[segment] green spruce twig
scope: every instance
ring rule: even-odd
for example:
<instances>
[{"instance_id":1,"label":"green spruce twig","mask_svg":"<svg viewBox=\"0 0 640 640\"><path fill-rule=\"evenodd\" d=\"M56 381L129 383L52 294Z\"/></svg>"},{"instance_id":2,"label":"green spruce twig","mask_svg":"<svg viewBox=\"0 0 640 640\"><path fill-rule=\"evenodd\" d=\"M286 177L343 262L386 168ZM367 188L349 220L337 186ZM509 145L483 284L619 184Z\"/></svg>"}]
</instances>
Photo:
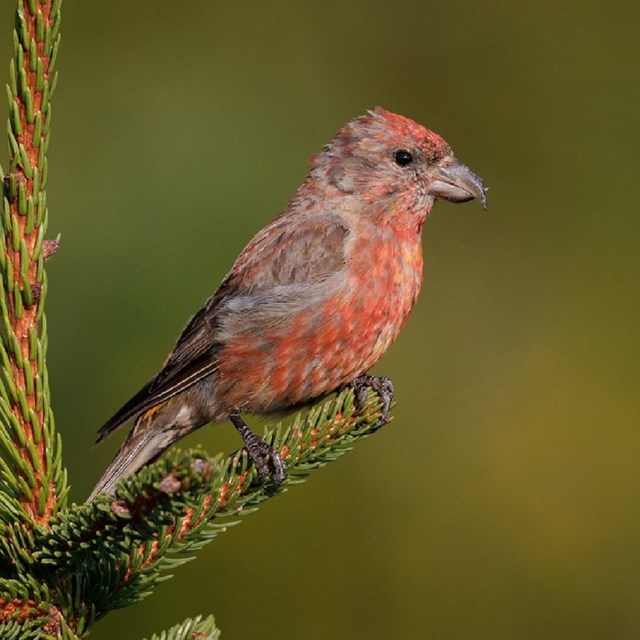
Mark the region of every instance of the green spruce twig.
<instances>
[{"instance_id":1,"label":"green spruce twig","mask_svg":"<svg viewBox=\"0 0 640 640\"><path fill-rule=\"evenodd\" d=\"M77 618L100 617L110 610L131 604L146 596L167 573L190 559L183 554L194 552L236 523L239 517L253 513L260 504L276 494L271 487L260 482L257 471L243 449L225 459L211 459L201 451L182 452L173 450L161 460L120 483L115 496L101 495L91 502L62 513L52 521L50 530L43 530L27 543L26 568L46 582L66 576L65 584L74 581L73 601L79 603L73 614ZM363 412L355 414L352 391L344 391L335 398L315 407L306 415L298 414L289 426L279 425L265 435L265 440L280 451L287 464L288 476L281 490L304 481L310 472L334 460L350 449L354 442L370 434L381 415L377 400L373 394Z\"/></svg>"},{"instance_id":2,"label":"green spruce twig","mask_svg":"<svg viewBox=\"0 0 640 640\"><path fill-rule=\"evenodd\" d=\"M10 80L7 90L9 102L9 168L3 179L3 195L0 236L0 312L2 316L0 342L0 520L45 523L66 503L66 475L62 468L60 440L56 433L50 404L46 357L47 338L44 311L47 284L44 261L57 247L57 242L45 240L48 215L46 200L47 158L51 120L51 102L57 79L54 68L59 45L60 0L22 0L18 4L14 34L14 57L10 65Z\"/></svg>"},{"instance_id":3,"label":"green spruce twig","mask_svg":"<svg viewBox=\"0 0 640 640\"><path fill-rule=\"evenodd\" d=\"M220 636L220 631L216 628L213 615L203 619L201 615L193 619L189 619L167 631L158 635L154 634L150 640L219 640Z\"/></svg>"}]
</instances>

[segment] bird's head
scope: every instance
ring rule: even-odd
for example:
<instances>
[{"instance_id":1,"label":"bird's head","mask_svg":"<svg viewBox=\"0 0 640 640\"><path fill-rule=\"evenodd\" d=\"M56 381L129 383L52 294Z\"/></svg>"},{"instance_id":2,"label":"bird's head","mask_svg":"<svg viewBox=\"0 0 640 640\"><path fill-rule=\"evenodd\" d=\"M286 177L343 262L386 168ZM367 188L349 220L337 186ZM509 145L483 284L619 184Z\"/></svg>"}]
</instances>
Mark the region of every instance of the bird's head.
<instances>
[{"instance_id":1,"label":"bird's head","mask_svg":"<svg viewBox=\"0 0 640 640\"><path fill-rule=\"evenodd\" d=\"M412 120L377 108L351 122L341 129L314 161L317 168L326 171L330 183L341 192L368 202L394 202L406 210L428 212L436 199L440 198L455 202L464 202L475 198L486 208L485 188L481 179L455 158L450 147L442 137Z\"/></svg>"}]
</instances>

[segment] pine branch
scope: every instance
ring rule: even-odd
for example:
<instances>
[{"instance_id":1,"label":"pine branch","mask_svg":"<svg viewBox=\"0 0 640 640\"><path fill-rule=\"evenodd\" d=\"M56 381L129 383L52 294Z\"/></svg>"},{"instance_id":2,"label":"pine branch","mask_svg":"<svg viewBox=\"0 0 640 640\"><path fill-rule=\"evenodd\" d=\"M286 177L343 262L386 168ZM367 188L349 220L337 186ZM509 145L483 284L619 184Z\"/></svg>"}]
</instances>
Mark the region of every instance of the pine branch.
<instances>
[{"instance_id":1,"label":"pine branch","mask_svg":"<svg viewBox=\"0 0 640 640\"><path fill-rule=\"evenodd\" d=\"M190 559L183 557L185 553L195 551L237 522L229 520L253 513L260 504L278 493L260 482L255 467L243 449L226 459L209 459L202 451L186 452L172 451L163 459L120 483L115 496L100 495L93 502L74 507L53 520L50 529L42 529L34 538L28 555L32 573L50 584L61 581L72 589L68 602L74 607L73 617L100 617L110 610L132 604L149 594L160 580L168 578L167 572ZM290 426L279 425L265 435L265 440L280 452L288 465L288 477L281 489L303 482L312 470L323 466L349 450L355 441L369 435L381 416L376 395L372 394L362 413L355 414L352 391L344 391L335 398L316 406L305 416L298 414Z\"/></svg>"},{"instance_id":2,"label":"pine branch","mask_svg":"<svg viewBox=\"0 0 640 640\"><path fill-rule=\"evenodd\" d=\"M47 286L44 261L57 247L57 242L44 240L49 215L46 202L47 158L51 120L51 102L57 79L54 67L59 46L60 0L19 0L14 35L15 54L10 66L10 82L7 88L9 103L9 172L4 175L2 211L0 224L0 388L0 519L9 522L15 521L45 523L66 503L66 476L61 463L61 443L55 432L50 402L48 376L45 362L47 342L44 308Z\"/></svg>"}]
</instances>

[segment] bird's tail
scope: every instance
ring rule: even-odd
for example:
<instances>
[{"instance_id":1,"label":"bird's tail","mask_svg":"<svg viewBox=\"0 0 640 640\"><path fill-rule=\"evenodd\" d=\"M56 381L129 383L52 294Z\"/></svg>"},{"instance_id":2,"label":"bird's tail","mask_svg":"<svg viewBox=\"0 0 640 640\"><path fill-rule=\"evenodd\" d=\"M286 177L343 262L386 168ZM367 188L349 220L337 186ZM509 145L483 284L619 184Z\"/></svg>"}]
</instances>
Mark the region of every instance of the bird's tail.
<instances>
[{"instance_id":1,"label":"bird's tail","mask_svg":"<svg viewBox=\"0 0 640 640\"><path fill-rule=\"evenodd\" d=\"M174 406L172 400L162 405L153 408L140 416L113 460L90 494L88 501L92 501L99 493L113 493L120 480L134 473L147 464L159 457L169 446L199 425L186 425L179 420L179 408Z\"/></svg>"}]
</instances>

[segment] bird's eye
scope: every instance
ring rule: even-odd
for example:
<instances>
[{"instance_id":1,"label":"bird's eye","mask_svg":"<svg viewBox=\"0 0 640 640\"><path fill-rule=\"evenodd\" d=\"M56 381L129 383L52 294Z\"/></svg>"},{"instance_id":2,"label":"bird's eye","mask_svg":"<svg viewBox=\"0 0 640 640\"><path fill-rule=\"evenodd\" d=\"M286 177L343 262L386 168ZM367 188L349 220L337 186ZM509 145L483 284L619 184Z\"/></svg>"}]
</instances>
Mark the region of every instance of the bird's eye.
<instances>
[{"instance_id":1,"label":"bird's eye","mask_svg":"<svg viewBox=\"0 0 640 640\"><path fill-rule=\"evenodd\" d=\"M396 163L400 166L408 166L413 160L413 156L408 150L402 149L394 152L394 159Z\"/></svg>"}]
</instances>

